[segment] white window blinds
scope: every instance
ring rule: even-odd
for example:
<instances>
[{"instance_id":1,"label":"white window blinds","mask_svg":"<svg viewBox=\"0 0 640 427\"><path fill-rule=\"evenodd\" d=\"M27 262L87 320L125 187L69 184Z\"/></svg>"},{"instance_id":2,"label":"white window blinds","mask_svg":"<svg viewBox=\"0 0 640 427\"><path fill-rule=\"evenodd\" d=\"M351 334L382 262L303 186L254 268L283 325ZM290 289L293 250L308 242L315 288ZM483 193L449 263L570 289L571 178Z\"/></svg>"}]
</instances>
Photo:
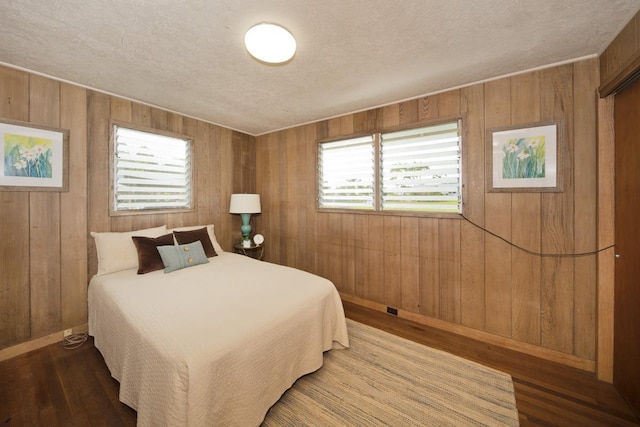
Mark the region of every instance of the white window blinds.
<instances>
[{"instance_id":1,"label":"white window blinds","mask_svg":"<svg viewBox=\"0 0 640 427\"><path fill-rule=\"evenodd\" d=\"M375 208L374 200L375 188L375 153L373 136L367 136L339 141L318 144L318 173L319 183L318 202L320 208L338 208L371 210Z\"/></svg>"},{"instance_id":2,"label":"white window blinds","mask_svg":"<svg viewBox=\"0 0 640 427\"><path fill-rule=\"evenodd\" d=\"M381 134L381 179L381 211L400 211L404 210L460 213L461 189L461 166L459 121L416 129Z\"/></svg>"},{"instance_id":3,"label":"white window blinds","mask_svg":"<svg viewBox=\"0 0 640 427\"><path fill-rule=\"evenodd\" d=\"M181 209L190 209L192 204L191 189L191 140L173 137L114 126L114 211Z\"/></svg>"},{"instance_id":4,"label":"white window blinds","mask_svg":"<svg viewBox=\"0 0 640 427\"><path fill-rule=\"evenodd\" d=\"M461 143L461 120L412 129L383 133L376 133L370 136L318 143L318 208L386 211L407 211L445 213L460 213L462 208L461 191L462 178Z\"/></svg>"}]
</instances>

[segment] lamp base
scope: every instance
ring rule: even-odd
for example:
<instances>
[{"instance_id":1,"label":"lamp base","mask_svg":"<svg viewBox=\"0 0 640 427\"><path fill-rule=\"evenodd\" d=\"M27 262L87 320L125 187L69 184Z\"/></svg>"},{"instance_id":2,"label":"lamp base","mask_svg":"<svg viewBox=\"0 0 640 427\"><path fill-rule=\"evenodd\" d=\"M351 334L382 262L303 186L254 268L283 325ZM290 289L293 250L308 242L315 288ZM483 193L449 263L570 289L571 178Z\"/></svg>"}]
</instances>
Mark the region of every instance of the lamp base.
<instances>
[{"instance_id":1,"label":"lamp base","mask_svg":"<svg viewBox=\"0 0 640 427\"><path fill-rule=\"evenodd\" d=\"M242 247L245 248L249 248L253 245L251 245L251 240L249 239L245 239L247 240L242 240Z\"/></svg>"},{"instance_id":2,"label":"lamp base","mask_svg":"<svg viewBox=\"0 0 640 427\"><path fill-rule=\"evenodd\" d=\"M242 213L244 214L241 214L242 223L241 230L243 241L242 240L243 247L250 247L251 240L250 239L251 227L250 222L251 214L246 213ZM248 242L248 246L245 246L245 242Z\"/></svg>"}]
</instances>

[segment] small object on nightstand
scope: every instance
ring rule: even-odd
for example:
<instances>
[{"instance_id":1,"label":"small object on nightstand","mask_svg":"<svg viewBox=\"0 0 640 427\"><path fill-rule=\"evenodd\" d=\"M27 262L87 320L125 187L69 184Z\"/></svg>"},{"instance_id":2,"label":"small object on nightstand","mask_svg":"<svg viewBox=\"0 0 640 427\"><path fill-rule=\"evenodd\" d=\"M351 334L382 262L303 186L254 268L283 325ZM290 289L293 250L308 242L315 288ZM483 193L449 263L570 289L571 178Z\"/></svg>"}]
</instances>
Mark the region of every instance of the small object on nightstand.
<instances>
[{"instance_id":1,"label":"small object on nightstand","mask_svg":"<svg viewBox=\"0 0 640 427\"><path fill-rule=\"evenodd\" d=\"M264 256L264 244L254 244L248 247L244 246L242 241L234 245L235 252L258 260L262 260Z\"/></svg>"}]
</instances>

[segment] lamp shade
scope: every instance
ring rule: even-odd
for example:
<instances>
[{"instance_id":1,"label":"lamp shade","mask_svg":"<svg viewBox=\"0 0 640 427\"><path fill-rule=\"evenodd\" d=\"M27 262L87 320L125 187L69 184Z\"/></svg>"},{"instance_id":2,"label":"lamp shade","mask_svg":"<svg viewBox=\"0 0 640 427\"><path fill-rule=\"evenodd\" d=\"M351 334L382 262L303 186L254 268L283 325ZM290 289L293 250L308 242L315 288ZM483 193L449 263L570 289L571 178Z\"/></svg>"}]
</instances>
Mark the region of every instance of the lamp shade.
<instances>
[{"instance_id":1,"label":"lamp shade","mask_svg":"<svg viewBox=\"0 0 640 427\"><path fill-rule=\"evenodd\" d=\"M246 214L261 213L260 194L231 194L230 208L229 212L233 214Z\"/></svg>"}]
</instances>

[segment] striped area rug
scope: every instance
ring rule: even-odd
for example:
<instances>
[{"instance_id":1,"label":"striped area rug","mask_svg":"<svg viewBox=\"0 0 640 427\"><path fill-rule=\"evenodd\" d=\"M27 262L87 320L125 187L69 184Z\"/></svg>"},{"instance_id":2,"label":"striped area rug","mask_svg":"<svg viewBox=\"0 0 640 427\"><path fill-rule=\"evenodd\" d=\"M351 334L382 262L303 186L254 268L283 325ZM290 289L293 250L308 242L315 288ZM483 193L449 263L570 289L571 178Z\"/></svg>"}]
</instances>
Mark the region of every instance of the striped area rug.
<instances>
[{"instance_id":1,"label":"striped area rug","mask_svg":"<svg viewBox=\"0 0 640 427\"><path fill-rule=\"evenodd\" d=\"M323 368L299 379L269 411L262 425L267 426L515 426L519 425L512 380L510 375L438 350L433 349L347 319L351 347L346 350L335 350L325 353Z\"/></svg>"}]
</instances>

